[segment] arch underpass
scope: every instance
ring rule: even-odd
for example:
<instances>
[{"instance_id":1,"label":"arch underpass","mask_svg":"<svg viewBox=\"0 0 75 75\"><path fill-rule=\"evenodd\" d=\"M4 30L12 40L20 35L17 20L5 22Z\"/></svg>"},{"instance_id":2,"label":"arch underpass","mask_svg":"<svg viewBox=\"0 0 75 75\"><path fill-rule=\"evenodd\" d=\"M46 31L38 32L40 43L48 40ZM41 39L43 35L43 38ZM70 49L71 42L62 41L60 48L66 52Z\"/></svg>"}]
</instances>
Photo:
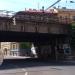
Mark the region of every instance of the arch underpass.
<instances>
[{"instance_id":1,"label":"arch underpass","mask_svg":"<svg viewBox=\"0 0 75 75\"><path fill-rule=\"evenodd\" d=\"M44 34L40 33L33 33L19 32L4 31L0 31L0 41L3 42L29 42L33 43L36 48L36 52L38 57L40 58L47 59L56 60L56 56L55 47L56 47L61 44L62 46L64 45L62 44L68 43L67 40L68 38L69 40L69 36L65 34L49 34L45 33L47 34L42 33ZM60 59L64 59L63 58L64 52L63 47L62 47L63 52L59 54L62 56L61 57ZM63 55L62 55L60 54L63 54Z\"/></svg>"}]
</instances>

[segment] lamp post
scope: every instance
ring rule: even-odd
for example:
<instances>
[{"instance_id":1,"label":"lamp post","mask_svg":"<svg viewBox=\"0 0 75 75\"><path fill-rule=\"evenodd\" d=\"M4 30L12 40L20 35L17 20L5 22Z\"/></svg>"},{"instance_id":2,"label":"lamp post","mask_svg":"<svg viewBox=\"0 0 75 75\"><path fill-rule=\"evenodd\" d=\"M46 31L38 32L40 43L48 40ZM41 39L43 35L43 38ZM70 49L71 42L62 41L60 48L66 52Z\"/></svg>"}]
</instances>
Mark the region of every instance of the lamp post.
<instances>
[{"instance_id":1,"label":"lamp post","mask_svg":"<svg viewBox=\"0 0 75 75\"><path fill-rule=\"evenodd\" d=\"M70 3L75 3L74 1L70 1Z\"/></svg>"}]
</instances>

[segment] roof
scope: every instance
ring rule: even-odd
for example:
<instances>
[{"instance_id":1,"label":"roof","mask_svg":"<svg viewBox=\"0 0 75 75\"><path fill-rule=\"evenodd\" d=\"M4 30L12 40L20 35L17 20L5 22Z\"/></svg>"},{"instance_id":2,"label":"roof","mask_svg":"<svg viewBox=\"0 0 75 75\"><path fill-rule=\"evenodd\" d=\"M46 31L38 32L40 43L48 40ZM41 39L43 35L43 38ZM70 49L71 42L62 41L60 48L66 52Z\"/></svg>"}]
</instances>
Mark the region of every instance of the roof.
<instances>
[{"instance_id":1,"label":"roof","mask_svg":"<svg viewBox=\"0 0 75 75\"><path fill-rule=\"evenodd\" d=\"M63 9L55 9L59 11L57 12L61 11L70 12L75 12L75 9L65 9L61 8Z\"/></svg>"},{"instance_id":2,"label":"roof","mask_svg":"<svg viewBox=\"0 0 75 75\"><path fill-rule=\"evenodd\" d=\"M47 11L51 11L54 10L53 11L58 13L61 12L75 12L75 9L71 9L63 8L58 9L60 8L52 8L52 9L50 8L48 9L47 10Z\"/></svg>"},{"instance_id":3,"label":"roof","mask_svg":"<svg viewBox=\"0 0 75 75\"><path fill-rule=\"evenodd\" d=\"M43 10L45 11L41 10L26 10L24 11L20 11L16 13L16 14L12 16L12 18L17 15L24 15L28 14L29 15L34 15L32 14L37 15L39 15L44 16L42 15L46 15L50 16L48 15L52 16L56 16L57 14L58 13L53 13L49 11Z\"/></svg>"},{"instance_id":4,"label":"roof","mask_svg":"<svg viewBox=\"0 0 75 75\"><path fill-rule=\"evenodd\" d=\"M57 13L51 13L48 11L20 11L15 14L16 15L17 14L21 15L22 14L29 14L42 15L57 15Z\"/></svg>"}]
</instances>

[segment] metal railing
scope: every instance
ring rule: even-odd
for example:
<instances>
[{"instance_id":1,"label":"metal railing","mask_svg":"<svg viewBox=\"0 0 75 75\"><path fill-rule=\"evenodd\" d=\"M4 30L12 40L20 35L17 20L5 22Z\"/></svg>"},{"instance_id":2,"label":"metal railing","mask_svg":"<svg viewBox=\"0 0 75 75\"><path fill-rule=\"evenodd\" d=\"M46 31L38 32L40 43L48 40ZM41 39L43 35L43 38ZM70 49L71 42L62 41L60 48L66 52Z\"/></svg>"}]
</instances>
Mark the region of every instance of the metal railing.
<instances>
[{"instance_id":1,"label":"metal railing","mask_svg":"<svg viewBox=\"0 0 75 75\"><path fill-rule=\"evenodd\" d=\"M18 19L18 20L36 21L36 22L47 22L48 23L48 22L53 22L54 21L55 22L63 23L63 24L69 24L69 23L73 22L73 19L68 17L67 18L61 18L57 16L52 16L50 17L48 16L48 17L46 16L45 18L44 16L38 16L36 17L36 16L34 16L32 17L32 15L28 15L29 17L27 17L27 15L19 15L16 12L13 11L7 11L7 10L0 10L0 17L10 17L11 18L13 16L15 17L15 19ZM37 17L39 17L38 19ZM16 14L16 15L15 14ZM15 15L15 16L14 16Z\"/></svg>"},{"instance_id":2,"label":"metal railing","mask_svg":"<svg viewBox=\"0 0 75 75\"><path fill-rule=\"evenodd\" d=\"M60 25L59 28L58 28L60 31L59 32L61 31L61 33L66 33L68 30L69 27L68 27L68 24L71 24L73 22L73 19L70 19L70 18L61 18L56 16L56 17L54 16L54 17L47 17L45 18L42 16L42 18L44 18L44 19L41 19L41 17L39 18L39 20L37 20L37 18L34 16L34 19L33 18L27 18L24 16L23 15L16 15L14 17L7 20L7 19L3 20L2 19L0 20L0 31L22 31L22 32L25 32L25 29L27 29L25 28L25 24L27 24L28 25L28 23L27 22L29 22L31 26L32 24L35 25L37 27L36 25L39 24L38 26L40 26L42 24L44 25L47 24L48 26L47 27L49 26L50 27L49 25L54 24L54 25L57 25L57 26ZM1 16L1 17L10 17L10 16L13 16L14 14L11 15L8 15L8 13L4 10L3 11L1 10L1 12L6 12L7 14L5 14L5 16ZM36 30L36 28L33 29ZM9 13L11 13L10 11ZM64 25L62 26L62 24ZM28 15L31 16L31 15ZM61 27L61 30L60 30ZM36 24L36 25L35 25Z\"/></svg>"}]
</instances>

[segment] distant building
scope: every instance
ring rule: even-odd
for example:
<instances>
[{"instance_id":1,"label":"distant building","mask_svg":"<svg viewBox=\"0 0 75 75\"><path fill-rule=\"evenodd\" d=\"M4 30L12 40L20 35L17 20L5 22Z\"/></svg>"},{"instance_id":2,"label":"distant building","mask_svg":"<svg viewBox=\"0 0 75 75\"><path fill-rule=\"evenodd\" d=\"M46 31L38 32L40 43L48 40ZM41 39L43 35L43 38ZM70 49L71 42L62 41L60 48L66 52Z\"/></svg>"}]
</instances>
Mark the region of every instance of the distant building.
<instances>
[{"instance_id":1,"label":"distant building","mask_svg":"<svg viewBox=\"0 0 75 75\"><path fill-rule=\"evenodd\" d=\"M20 53L19 52L20 49L19 44L18 42L11 42L10 47L11 45L10 49L11 47L10 55L17 56L19 56Z\"/></svg>"},{"instance_id":2,"label":"distant building","mask_svg":"<svg viewBox=\"0 0 75 75\"><path fill-rule=\"evenodd\" d=\"M47 11L52 12L50 11L57 12L59 19L60 22L71 23L75 22L75 9L68 9L64 7L60 9L56 8L50 9L52 8L47 9Z\"/></svg>"},{"instance_id":3,"label":"distant building","mask_svg":"<svg viewBox=\"0 0 75 75\"><path fill-rule=\"evenodd\" d=\"M19 55L19 43L15 42L1 42L1 50L3 50L4 55L12 55L14 56L17 55L15 56Z\"/></svg>"},{"instance_id":4,"label":"distant building","mask_svg":"<svg viewBox=\"0 0 75 75\"><path fill-rule=\"evenodd\" d=\"M0 49L2 50L5 56L10 56L8 55L15 56L29 56L31 54L31 50L30 47L31 47L30 43L22 42L1 42L1 46L0 44L1 48Z\"/></svg>"}]
</instances>

